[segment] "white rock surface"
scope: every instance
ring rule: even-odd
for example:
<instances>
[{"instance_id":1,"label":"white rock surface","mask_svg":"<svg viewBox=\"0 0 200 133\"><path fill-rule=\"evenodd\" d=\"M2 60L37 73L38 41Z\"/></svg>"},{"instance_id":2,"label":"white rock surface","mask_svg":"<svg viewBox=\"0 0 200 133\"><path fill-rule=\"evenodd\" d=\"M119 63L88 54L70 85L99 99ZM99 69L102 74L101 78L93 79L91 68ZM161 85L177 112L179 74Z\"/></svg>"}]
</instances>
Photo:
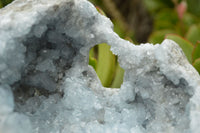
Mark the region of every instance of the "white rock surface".
<instances>
[{"instance_id":1,"label":"white rock surface","mask_svg":"<svg viewBox=\"0 0 200 133\"><path fill-rule=\"evenodd\" d=\"M85 0L15 0L13 3L0 10L0 119L0 133L199 133L200 129L200 77L193 67L189 64L178 45L169 40L165 40L161 45L143 44L136 46L120 38L112 29L112 24L109 19L99 14L91 3ZM106 43L111 45L111 49L114 54L118 55L120 64L125 70L125 74L124 81L120 89L103 88L94 70L88 64L88 54L90 48L99 43Z\"/></svg>"}]
</instances>

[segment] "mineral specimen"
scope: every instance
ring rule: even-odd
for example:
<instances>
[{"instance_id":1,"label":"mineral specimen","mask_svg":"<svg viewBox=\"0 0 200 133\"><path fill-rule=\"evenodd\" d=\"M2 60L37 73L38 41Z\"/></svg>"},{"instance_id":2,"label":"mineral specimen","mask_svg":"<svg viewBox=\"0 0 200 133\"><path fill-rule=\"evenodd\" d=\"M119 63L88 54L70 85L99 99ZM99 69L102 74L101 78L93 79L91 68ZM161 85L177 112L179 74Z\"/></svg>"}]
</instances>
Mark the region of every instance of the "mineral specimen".
<instances>
[{"instance_id":1,"label":"mineral specimen","mask_svg":"<svg viewBox=\"0 0 200 133\"><path fill-rule=\"evenodd\" d=\"M112 24L109 19L104 16L100 15L92 4L85 0L15 0L13 3L0 10L0 119L0 133L199 133L200 129L199 123L200 119L200 77L193 67L189 64L178 45L172 41L168 40L164 40L162 44L142 44L138 46L134 45L129 42L122 39L112 30ZM88 66L88 55L90 48L99 43L108 43L111 47L111 51L118 56L119 62L125 71L124 81L120 89L103 88L95 72L92 67Z\"/></svg>"}]
</instances>

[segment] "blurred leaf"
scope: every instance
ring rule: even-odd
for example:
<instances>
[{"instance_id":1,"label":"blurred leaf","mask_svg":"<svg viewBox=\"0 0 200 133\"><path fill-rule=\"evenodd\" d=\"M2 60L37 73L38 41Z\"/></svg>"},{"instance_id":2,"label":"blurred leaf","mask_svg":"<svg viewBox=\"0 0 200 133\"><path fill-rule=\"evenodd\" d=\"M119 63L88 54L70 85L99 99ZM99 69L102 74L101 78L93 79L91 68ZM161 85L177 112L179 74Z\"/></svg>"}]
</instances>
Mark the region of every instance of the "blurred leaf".
<instances>
[{"instance_id":1,"label":"blurred leaf","mask_svg":"<svg viewBox=\"0 0 200 133\"><path fill-rule=\"evenodd\" d=\"M193 25L189 30L187 34L186 33L186 38L194 44L196 44L197 41L200 41L200 25Z\"/></svg>"},{"instance_id":2,"label":"blurred leaf","mask_svg":"<svg viewBox=\"0 0 200 133\"><path fill-rule=\"evenodd\" d=\"M94 51L95 53L94 47L90 50L89 55L89 65L93 66L93 67L96 71L97 63L97 58L96 60L95 55Z\"/></svg>"},{"instance_id":3,"label":"blurred leaf","mask_svg":"<svg viewBox=\"0 0 200 133\"><path fill-rule=\"evenodd\" d=\"M188 10L192 13L198 16L200 16L200 6L199 8L200 4L200 0L187 0Z\"/></svg>"},{"instance_id":4,"label":"blurred leaf","mask_svg":"<svg viewBox=\"0 0 200 133\"><path fill-rule=\"evenodd\" d=\"M187 30L193 25L200 22L200 19L194 15L190 13L186 12L183 17L182 21L186 30Z\"/></svg>"},{"instance_id":5,"label":"blurred leaf","mask_svg":"<svg viewBox=\"0 0 200 133\"><path fill-rule=\"evenodd\" d=\"M173 2L170 0L144 0L144 3L149 11L152 13L164 8L173 8L174 6Z\"/></svg>"},{"instance_id":6,"label":"blurred leaf","mask_svg":"<svg viewBox=\"0 0 200 133\"><path fill-rule=\"evenodd\" d=\"M132 43L134 43L132 39L131 38L127 36L128 37L123 38L126 40Z\"/></svg>"},{"instance_id":7,"label":"blurred leaf","mask_svg":"<svg viewBox=\"0 0 200 133\"><path fill-rule=\"evenodd\" d=\"M100 79L103 86L108 87L111 85L113 77L116 67L116 62L115 58L116 58L110 50L110 46L104 43L103 44L99 44L98 47L98 58L96 70L98 77L99 75L99 79Z\"/></svg>"},{"instance_id":8,"label":"blurred leaf","mask_svg":"<svg viewBox=\"0 0 200 133\"><path fill-rule=\"evenodd\" d=\"M189 62L192 63L192 57L193 45L188 41L180 36L173 34L168 34L167 36L166 34L166 39L170 39L174 41L178 44L179 44L179 45L182 49L186 56Z\"/></svg>"},{"instance_id":9,"label":"blurred leaf","mask_svg":"<svg viewBox=\"0 0 200 133\"><path fill-rule=\"evenodd\" d=\"M192 58L193 62L197 59L200 58L200 41L198 42L197 42L193 50L192 54Z\"/></svg>"},{"instance_id":10,"label":"blurred leaf","mask_svg":"<svg viewBox=\"0 0 200 133\"><path fill-rule=\"evenodd\" d=\"M128 38L128 37L133 41L135 41L134 35L133 31L129 31L124 27L120 24L121 23L113 19L114 29L115 32L122 38Z\"/></svg>"},{"instance_id":11,"label":"blurred leaf","mask_svg":"<svg viewBox=\"0 0 200 133\"><path fill-rule=\"evenodd\" d=\"M121 26L118 21L114 20L113 21L114 27L114 31L122 38L123 38L127 35L125 35L125 31L124 27Z\"/></svg>"},{"instance_id":12,"label":"blurred leaf","mask_svg":"<svg viewBox=\"0 0 200 133\"><path fill-rule=\"evenodd\" d=\"M154 0L144 0L144 3L149 11L153 13L154 12L158 10L162 7L164 7L164 4L160 2L158 2Z\"/></svg>"},{"instance_id":13,"label":"blurred leaf","mask_svg":"<svg viewBox=\"0 0 200 133\"><path fill-rule=\"evenodd\" d=\"M200 19L196 16L190 13L186 12L184 15L183 20L184 23L191 26L192 25L195 23L199 23L200 21Z\"/></svg>"},{"instance_id":14,"label":"blurred leaf","mask_svg":"<svg viewBox=\"0 0 200 133\"><path fill-rule=\"evenodd\" d=\"M2 2L0 0L0 8L4 7L2 6Z\"/></svg>"},{"instance_id":15,"label":"blurred leaf","mask_svg":"<svg viewBox=\"0 0 200 133\"><path fill-rule=\"evenodd\" d=\"M174 30L176 26L176 25L178 22L179 21L177 13L176 14L175 10L167 9L163 9L162 11L158 12L154 18L154 28L155 30L166 29L172 29Z\"/></svg>"},{"instance_id":16,"label":"blurred leaf","mask_svg":"<svg viewBox=\"0 0 200 133\"><path fill-rule=\"evenodd\" d=\"M93 66L93 67L96 71L97 61L95 58L92 58L90 57L89 61L89 65Z\"/></svg>"},{"instance_id":17,"label":"blurred leaf","mask_svg":"<svg viewBox=\"0 0 200 133\"><path fill-rule=\"evenodd\" d=\"M123 83L124 71L120 66L118 62L117 65L115 73L114 78L112 82L111 88L120 88L122 83Z\"/></svg>"},{"instance_id":18,"label":"blurred leaf","mask_svg":"<svg viewBox=\"0 0 200 133\"><path fill-rule=\"evenodd\" d=\"M153 32L150 36L148 42L155 44L157 43L161 43L164 39L166 35L166 34L175 33L175 31L169 30L165 29L167 30L161 30Z\"/></svg>"},{"instance_id":19,"label":"blurred leaf","mask_svg":"<svg viewBox=\"0 0 200 133\"><path fill-rule=\"evenodd\" d=\"M14 0L1 0L1 3L3 7L7 5L13 1Z\"/></svg>"},{"instance_id":20,"label":"blurred leaf","mask_svg":"<svg viewBox=\"0 0 200 133\"><path fill-rule=\"evenodd\" d=\"M174 6L174 2L173 4L172 0L156 0L161 2L166 5L167 5L167 7L173 8Z\"/></svg>"},{"instance_id":21,"label":"blurred leaf","mask_svg":"<svg viewBox=\"0 0 200 133\"><path fill-rule=\"evenodd\" d=\"M173 24L169 22L171 20L168 21L164 20L160 19L162 20L158 20L154 22L154 31L168 29L175 29L175 25L177 24Z\"/></svg>"},{"instance_id":22,"label":"blurred leaf","mask_svg":"<svg viewBox=\"0 0 200 133\"><path fill-rule=\"evenodd\" d=\"M102 9L100 7L96 6L97 11L101 14L105 16L106 16L106 15Z\"/></svg>"},{"instance_id":23,"label":"blurred leaf","mask_svg":"<svg viewBox=\"0 0 200 133\"><path fill-rule=\"evenodd\" d=\"M193 64L193 65L195 68L199 73L200 75L200 58L199 58L195 60Z\"/></svg>"},{"instance_id":24,"label":"blurred leaf","mask_svg":"<svg viewBox=\"0 0 200 133\"><path fill-rule=\"evenodd\" d=\"M102 3L103 4L101 0L88 0L95 5L97 5L101 7L102 7Z\"/></svg>"}]
</instances>

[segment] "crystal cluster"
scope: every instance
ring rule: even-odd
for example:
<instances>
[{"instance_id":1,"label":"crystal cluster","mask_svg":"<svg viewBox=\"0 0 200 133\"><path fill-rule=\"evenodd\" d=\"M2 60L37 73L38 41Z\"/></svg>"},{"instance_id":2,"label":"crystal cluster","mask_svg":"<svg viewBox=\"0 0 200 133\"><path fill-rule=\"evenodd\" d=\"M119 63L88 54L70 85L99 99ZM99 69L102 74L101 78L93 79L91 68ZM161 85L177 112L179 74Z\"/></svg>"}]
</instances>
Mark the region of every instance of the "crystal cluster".
<instances>
[{"instance_id":1,"label":"crystal cluster","mask_svg":"<svg viewBox=\"0 0 200 133\"><path fill-rule=\"evenodd\" d=\"M164 40L162 44L142 44L137 46L120 38L112 29L112 24L109 19L104 16L100 15L92 4L85 0L16 0L6 7L0 10L0 115L0 133L199 133L200 129L199 123L200 119L200 77L193 67L187 61L182 51L176 43L170 40ZM120 89L103 88L95 72L91 66L88 66L88 55L90 48L99 43L108 43L111 47L111 51L118 56L119 63L125 71L124 81Z\"/></svg>"}]
</instances>

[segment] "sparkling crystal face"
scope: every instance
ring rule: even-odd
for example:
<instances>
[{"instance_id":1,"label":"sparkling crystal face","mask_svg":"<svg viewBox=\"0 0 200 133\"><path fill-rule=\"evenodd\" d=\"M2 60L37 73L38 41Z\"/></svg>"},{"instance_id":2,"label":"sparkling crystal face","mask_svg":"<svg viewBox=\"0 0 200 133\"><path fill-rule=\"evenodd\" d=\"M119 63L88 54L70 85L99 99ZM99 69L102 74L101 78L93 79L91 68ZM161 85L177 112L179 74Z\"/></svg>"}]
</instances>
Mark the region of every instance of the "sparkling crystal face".
<instances>
[{"instance_id":1,"label":"sparkling crystal face","mask_svg":"<svg viewBox=\"0 0 200 133\"><path fill-rule=\"evenodd\" d=\"M161 45L144 44L137 46L118 37L112 30L112 23L105 17L100 15L90 3L84 0L48 0L34 1L16 0L15 2L0 11L0 54L0 132L7 133L71 133L88 133L92 132L101 133L111 132L120 133L156 133L160 132L165 133L195 133L200 130L197 124L200 120L199 101L200 88L199 87L200 82L198 74L185 58L177 44L169 40L165 40ZM102 87L101 83L92 67L88 66L88 52L95 44L106 43L111 45L111 51L118 56L120 65L124 68L125 72L124 81L120 89L111 89Z\"/></svg>"}]
</instances>

